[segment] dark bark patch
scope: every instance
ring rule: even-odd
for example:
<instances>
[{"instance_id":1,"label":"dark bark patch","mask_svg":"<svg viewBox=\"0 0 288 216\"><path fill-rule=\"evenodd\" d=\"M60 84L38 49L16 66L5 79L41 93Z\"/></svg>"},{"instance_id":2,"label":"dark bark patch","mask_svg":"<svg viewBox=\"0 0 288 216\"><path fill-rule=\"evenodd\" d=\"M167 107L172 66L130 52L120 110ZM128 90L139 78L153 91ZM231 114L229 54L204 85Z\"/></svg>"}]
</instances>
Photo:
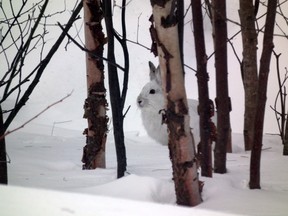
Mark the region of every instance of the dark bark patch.
<instances>
[{"instance_id":1,"label":"dark bark patch","mask_svg":"<svg viewBox=\"0 0 288 216\"><path fill-rule=\"evenodd\" d=\"M94 40L94 44L98 45L96 49L94 50L89 50L91 51L90 56L90 58L96 60L94 61L98 69L103 70L104 68L103 61L96 57L101 56L103 56L103 50L104 50L103 46L107 43L107 39L104 34L103 32L103 28L101 24L101 22L104 16L104 14L102 10L101 5L99 5L97 1L92 1L88 3L87 4L91 14L91 17L89 21L85 23L88 27L92 35Z\"/></svg>"},{"instance_id":2,"label":"dark bark patch","mask_svg":"<svg viewBox=\"0 0 288 216\"><path fill-rule=\"evenodd\" d=\"M158 56L157 43L157 41L159 41L158 37L157 32L153 25L153 18L151 19L152 18L148 19L151 21L151 25L149 29L152 42L151 47L151 51L154 55L156 57ZM153 17L153 16L154 15L150 16Z\"/></svg>"},{"instance_id":3,"label":"dark bark patch","mask_svg":"<svg viewBox=\"0 0 288 216\"><path fill-rule=\"evenodd\" d=\"M161 7L165 7L166 3L170 0L152 0L150 1L153 8L156 4L157 5Z\"/></svg>"},{"instance_id":4,"label":"dark bark patch","mask_svg":"<svg viewBox=\"0 0 288 216\"><path fill-rule=\"evenodd\" d=\"M175 26L178 22L176 16L174 15L170 16L165 17L167 18L163 17L161 19L161 24L163 28L167 28Z\"/></svg>"},{"instance_id":5,"label":"dark bark patch","mask_svg":"<svg viewBox=\"0 0 288 216\"><path fill-rule=\"evenodd\" d=\"M155 57L159 55L158 54L157 46L161 47L162 50L164 54L164 57L168 63L169 61L169 59L173 57L171 54L163 44L160 40L158 36L157 32L154 26L154 19L152 15L149 20L151 23L151 25L149 29L152 42L151 48L151 52L153 53Z\"/></svg>"},{"instance_id":6,"label":"dark bark patch","mask_svg":"<svg viewBox=\"0 0 288 216\"><path fill-rule=\"evenodd\" d=\"M95 159L98 154L99 153L105 150L105 145L108 129L107 124L109 120L107 115L103 116L103 109L107 109L108 104L106 98L106 90L102 82L97 82L90 86L87 99L85 100L84 109L84 118L87 118L90 122L89 128L84 130L83 134L86 135L86 144L83 149L83 155L82 159L83 165L83 169L92 169L96 167L95 163ZM92 135L88 136L88 131L92 131Z\"/></svg>"},{"instance_id":7,"label":"dark bark patch","mask_svg":"<svg viewBox=\"0 0 288 216\"><path fill-rule=\"evenodd\" d=\"M177 112L176 114L176 104L168 98L168 101L166 113L168 128L170 132L171 137L173 137L173 139L178 140L183 136L186 136L184 125L184 114L180 112Z\"/></svg>"},{"instance_id":8,"label":"dark bark patch","mask_svg":"<svg viewBox=\"0 0 288 216\"><path fill-rule=\"evenodd\" d=\"M105 145L101 145L103 144L99 142L96 141L102 140L100 141L103 142L103 138L106 139L107 136L105 132L104 137L102 137L100 138L102 139L95 138L96 136L91 137L89 136L86 137L86 144L83 148L83 152L82 161L84 163L82 167L83 170L87 169L91 169L95 168L95 162L94 162L96 157L100 152L106 150L104 149L103 149Z\"/></svg>"}]
</instances>

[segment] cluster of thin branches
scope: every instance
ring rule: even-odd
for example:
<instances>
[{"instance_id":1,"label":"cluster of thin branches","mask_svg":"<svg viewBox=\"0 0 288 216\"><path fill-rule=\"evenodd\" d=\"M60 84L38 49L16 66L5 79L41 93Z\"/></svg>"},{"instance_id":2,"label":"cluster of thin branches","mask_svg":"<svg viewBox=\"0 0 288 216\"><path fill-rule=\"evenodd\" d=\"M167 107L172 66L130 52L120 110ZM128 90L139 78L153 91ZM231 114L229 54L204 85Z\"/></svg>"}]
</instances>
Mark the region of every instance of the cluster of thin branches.
<instances>
[{"instance_id":1,"label":"cluster of thin branches","mask_svg":"<svg viewBox=\"0 0 288 216\"><path fill-rule=\"evenodd\" d=\"M288 39L287 32L288 30L286 29L286 33L283 27L278 23L282 20L284 20L287 24L287 28L288 26L288 13L285 14L285 10L283 8L285 5L287 8L288 0L279 0L277 7L277 18L275 24L281 33L275 33L274 36L277 37L283 37ZM255 16L255 20L256 30L257 34L262 33L264 33L265 26L265 22L264 22L267 12L267 10L263 10L266 11L259 14L259 7L263 7L267 8L267 3L264 1L256 0L255 3L255 8L254 12ZM238 26L239 30L227 39L227 41L230 45L232 49L234 54L240 65L241 65L241 59L232 41L237 36L241 33L241 23L238 21L227 18L227 22L231 22L234 26ZM203 7L206 12L206 13L211 20L211 12L213 8L213 6L210 2L209 0L205 0L205 5L203 2ZM214 51L213 53L209 55L208 59L209 59L214 55Z\"/></svg>"},{"instance_id":2,"label":"cluster of thin branches","mask_svg":"<svg viewBox=\"0 0 288 216\"><path fill-rule=\"evenodd\" d=\"M58 25L55 23L49 23L67 11L65 1L62 9L51 13L47 12L49 0L41 0L32 2L28 0L23 0L18 2L14 1L4 1L0 0L0 62L1 66L0 81L0 106L5 101L11 98L12 104L2 112L8 115L3 127L7 129L10 124L17 113L26 102L39 80L45 68L65 37L65 33L57 39L55 43L51 45L48 37L50 28ZM76 16L72 14L69 21L70 23L66 30L70 29L71 26L78 17L78 11ZM81 11L79 5L77 10Z\"/></svg>"},{"instance_id":3,"label":"cluster of thin branches","mask_svg":"<svg viewBox=\"0 0 288 216\"><path fill-rule=\"evenodd\" d=\"M288 73L287 66L283 69L285 69L285 73L281 73L282 69L280 67L280 59L281 53L277 54L274 50L274 56L276 60L276 66L278 85L279 90L278 91L276 95L274 105L269 107L274 111L278 127L279 132L279 136L280 136L283 144L287 146L287 120L288 122L287 115L287 92L286 88L288 77ZM279 19L278 18L278 22L277 19L275 24L277 28L280 33L276 34L276 36L284 37L284 38L288 39L288 19L287 6L286 4L286 8L284 8L286 2L287 5L288 0L279 1L281 0L278 1L278 6L277 15ZM281 20L283 22L282 25L280 24ZM283 25L284 22L287 25Z\"/></svg>"},{"instance_id":4,"label":"cluster of thin branches","mask_svg":"<svg viewBox=\"0 0 288 216\"><path fill-rule=\"evenodd\" d=\"M0 9L2 16L0 22L1 29L0 46L1 68L0 86L2 95L0 102L1 103L7 99L11 95L15 93L16 95L16 103L17 103L21 95L23 84L29 82L39 67L39 63L43 60L44 50L47 40L46 36L47 36L49 32L47 28L47 20L51 17L65 12L65 8L61 11L50 14L45 14L46 9L49 1L45 0L41 0L31 5L28 0L24 0L20 3L17 3L10 1L1 2ZM27 60L31 53L38 52L38 59L33 59L33 62L37 62L35 68L28 72L25 72L25 62L27 65ZM9 113L9 110L5 111Z\"/></svg>"},{"instance_id":5,"label":"cluster of thin branches","mask_svg":"<svg viewBox=\"0 0 288 216\"><path fill-rule=\"evenodd\" d=\"M274 106L270 106L270 107L274 112L278 127L280 137L281 137L283 143L284 143L285 135L285 127L287 123L286 104L287 90L285 85L287 81L288 77L288 72L286 67L285 69L285 73L283 79L281 77L280 68L279 63L280 65L280 60L281 52L280 54L276 54L274 51L274 55L276 59L276 67L277 73L278 85L279 89L275 98ZM279 103L280 103L280 110L279 112L277 108Z\"/></svg>"},{"instance_id":6,"label":"cluster of thin branches","mask_svg":"<svg viewBox=\"0 0 288 216\"><path fill-rule=\"evenodd\" d=\"M5 62L1 63L3 70L5 65L6 67L0 82L0 88L3 88L3 94L1 99L1 103L7 99L13 92L17 92L17 101L20 96L21 90L21 85L28 81L33 74L33 71L25 77L23 77L23 68L26 57L40 44L42 44L40 48L42 51L44 46L45 42L46 29L44 24L43 32L35 35L36 26L39 24L40 20L37 20L35 15L36 9L40 7L40 3L33 5L30 9L25 10L25 6L27 2L24 1L22 6L20 7L19 11L15 11L11 0L10 2L10 9L12 17L8 17L7 12L7 8L1 4L1 10L4 16L4 20L0 23L2 27L1 48L0 55L5 57ZM8 55L10 54L8 53L15 50L17 54L13 56ZM17 78L19 82L13 86L13 80Z\"/></svg>"}]
</instances>

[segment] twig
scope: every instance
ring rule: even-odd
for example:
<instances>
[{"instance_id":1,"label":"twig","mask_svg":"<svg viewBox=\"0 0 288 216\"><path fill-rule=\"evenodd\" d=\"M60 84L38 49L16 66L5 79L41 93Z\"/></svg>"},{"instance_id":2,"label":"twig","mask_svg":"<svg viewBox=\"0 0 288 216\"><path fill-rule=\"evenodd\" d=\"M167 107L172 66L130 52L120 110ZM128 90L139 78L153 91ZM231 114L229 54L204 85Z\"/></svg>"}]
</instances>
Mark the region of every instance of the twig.
<instances>
[{"instance_id":1,"label":"twig","mask_svg":"<svg viewBox=\"0 0 288 216\"><path fill-rule=\"evenodd\" d=\"M131 107L131 105L129 105L123 116L124 119L126 117L126 113L127 114Z\"/></svg>"},{"instance_id":2,"label":"twig","mask_svg":"<svg viewBox=\"0 0 288 216\"><path fill-rule=\"evenodd\" d=\"M55 125L58 124L62 124L70 122L72 122L72 120L65 120L67 121L63 121L53 122L53 124L51 132L51 136L53 136L54 132Z\"/></svg>"},{"instance_id":3,"label":"twig","mask_svg":"<svg viewBox=\"0 0 288 216\"><path fill-rule=\"evenodd\" d=\"M277 120L278 129L280 134L279 134L283 143L284 143L285 133L285 126L287 122L287 120L286 115L287 117L286 110L286 98L287 96L285 84L288 78L287 74L287 70L286 72L283 81L281 80L279 64L279 60L281 53L280 54L276 54L276 53L274 50L273 53L276 59L276 69L277 73L278 85L279 89L275 98L274 105L274 107L270 106L273 111L274 111L276 120ZM280 111L277 110L277 106L279 98L280 98Z\"/></svg>"},{"instance_id":4,"label":"twig","mask_svg":"<svg viewBox=\"0 0 288 216\"><path fill-rule=\"evenodd\" d=\"M196 73L197 73L197 70L193 68L186 64L184 64L184 66L193 71Z\"/></svg>"},{"instance_id":5,"label":"twig","mask_svg":"<svg viewBox=\"0 0 288 216\"><path fill-rule=\"evenodd\" d=\"M31 83L27 88L24 93L19 100L15 105L13 110L8 116L5 121L4 126L4 130L6 131L9 126L22 107L25 105L33 91L39 82L42 75L47 66L56 52L60 46L66 35L66 34L62 32L59 36L55 43L52 46L45 57L35 68L36 73L34 77L31 81ZM81 10L83 5L81 1L77 6L73 12L66 25L65 26L65 32L68 32L72 26L75 21L79 18L78 14L79 14Z\"/></svg>"},{"instance_id":6,"label":"twig","mask_svg":"<svg viewBox=\"0 0 288 216\"><path fill-rule=\"evenodd\" d=\"M48 106L43 110L33 117L18 127L14 129L10 130L9 130L3 134L0 138L0 140L7 136L8 135L14 132L19 130L24 127L35 119L37 118L49 109L54 106L62 102L66 99L72 95L73 91L72 91L64 97L57 101L53 103Z\"/></svg>"},{"instance_id":7,"label":"twig","mask_svg":"<svg viewBox=\"0 0 288 216\"><path fill-rule=\"evenodd\" d=\"M115 63L115 64L108 60L107 58L100 56L97 55L93 52L84 47L75 40L69 33L65 31L64 27L58 22L57 25L58 23L58 25L66 36L79 48L83 51L90 54L91 55L96 58L106 61L107 63L112 65L122 70L123 72L124 70L124 68L119 65Z\"/></svg>"},{"instance_id":8,"label":"twig","mask_svg":"<svg viewBox=\"0 0 288 216\"><path fill-rule=\"evenodd\" d=\"M146 49L147 50L151 51L151 48L148 47L138 42L138 38L136 42L132 40L126 38L126 41L131 43L134 44L138 45Z\"/></svg>"},{"instance_id":9,"label":"twig","mask_svg":"<svg viewBox=\"0 0 288 216\"><path fill-rule=\"evenodd\" d=\"M267 135L276 136L280 136L280 134L276 133L278 134L274 133L264 133Z\"/></svg>"},{"instance_id":10,"label":"twig","mask_svg":"<svg viewBox=\"0 0 288 216\"><path fill-rule=\"evenodd\" d=\"M139 33L139 21L142 14L141 12L139 16L138 16L137 29L137 44L139 41L138 42Z\"/></svg>"},{"instance_id":11,"label":"twig","mask_svg":"<svg viewBox=\"0 0 288 216\"><path fill-rule=\"evenodd\" d=\"M273 148L271 147L265 147L267 148L262 148L262 151L269 150Z\"/></svg>"}]
</instances>

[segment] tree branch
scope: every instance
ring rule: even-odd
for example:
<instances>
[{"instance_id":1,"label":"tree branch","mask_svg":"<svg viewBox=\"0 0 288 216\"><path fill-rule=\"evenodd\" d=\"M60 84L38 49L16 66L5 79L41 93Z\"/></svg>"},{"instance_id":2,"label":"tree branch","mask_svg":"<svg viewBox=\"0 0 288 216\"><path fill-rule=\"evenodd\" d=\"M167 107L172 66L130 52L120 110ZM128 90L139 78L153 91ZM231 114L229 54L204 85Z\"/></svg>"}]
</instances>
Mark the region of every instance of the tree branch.
<instances>
[{"instance_id":1,"label":"tree branch","mask_svg":"<svg viewBox=\"0 0 288 216\"><path fill-rule=\"evenodd\" d=\"M53 103L48 106L43 110L33 117L27 121L23 124L18 127L14 128L16 129L9 130L3 134L0 138L0 140L4 138L10 134L19 130L22 128L23 128L28 124L37 118L49 109L54 106L62 102L66 99L72 95L73 91L72 91L64 97L57 101Z\"/></svg>"},{"instance_id":2,"label":"tree branch","mask_svg":"<svg viewBox=\"0 0 288 216\"><path fill-rule=\"evenodd\" d=\"M96 58L106 61L107 63L112 65L118 68L123 71L124 71L124 68L116 63L114 63L110 61L106 58L101 56L96 55L95 53L89 50L76 41L71 35L66 32L64 27L58 22L58 26L62 29L63 32L69 39L70 40L79 48L83 51L88 53L90 55Z\"/></svg>"},{"instance_id":3,"label":"tree branch","mask_svg":"<svg viewBox=\"0 0 288 216\"><path fill-rule=\"evenodd\" d=\"M28 100L34 89L37 85L45 69L56 52L60 46L66 35L66 32L68 32L72 26L74 22L78 19L78 14L79 14L81 10L83 5L81 1L73 12L65 27L65 31L61 33L57 40L52 47L44 59L40 62L39 67L35 76L33 80L19 101L15 106L13 110L9 115L6 120L4 124L4 126L5 132L21 108L25 105Z\"/></svg>"}]
</instances>

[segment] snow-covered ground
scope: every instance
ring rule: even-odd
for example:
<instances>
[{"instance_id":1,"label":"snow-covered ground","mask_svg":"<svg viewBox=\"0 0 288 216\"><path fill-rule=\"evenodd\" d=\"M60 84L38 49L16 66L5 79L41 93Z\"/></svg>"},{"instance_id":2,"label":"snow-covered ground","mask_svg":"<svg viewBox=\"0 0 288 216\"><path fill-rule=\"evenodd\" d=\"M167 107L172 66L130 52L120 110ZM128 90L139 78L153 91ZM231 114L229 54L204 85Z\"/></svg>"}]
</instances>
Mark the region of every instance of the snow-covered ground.
<instances>
[{"instance_id":1,"label":"snow-covered ground","mask_svg":"<svg viewBox=\"0 0 288 216\"><path fill-rule=\"evenodd\" d=\"M7 136L7 149L11 162L8 166L9 170L9 186L0 186L0 203L1 215L91 215L173 215L261 215L287 215L288 209L288 158L281 155L282 151L282 144L277 136L265 135L262 160L261 190L252 190L248 189L250 152L246 152L242 149L243 144L242 135L233 133L233 145L234 153L228 154L227 164L228 174L214 174L213 178L201 178L205 183L203 194L203 203L193 208L185 208L176 206L171 167L166 146L162 146L156 143L148 137L139 136L137 132L126 133L126 143L128 164L126 176L120 179L116 179L116 158L113 137L109 135L107 143L107 169L81 170L81 163L82 149L85 143L85 137L81 136L81 131L76 131L58 128L54 128L53 137L51 134L52 128L44 125L31 124L20 131Z\"/></svg>"}]
</instances>

